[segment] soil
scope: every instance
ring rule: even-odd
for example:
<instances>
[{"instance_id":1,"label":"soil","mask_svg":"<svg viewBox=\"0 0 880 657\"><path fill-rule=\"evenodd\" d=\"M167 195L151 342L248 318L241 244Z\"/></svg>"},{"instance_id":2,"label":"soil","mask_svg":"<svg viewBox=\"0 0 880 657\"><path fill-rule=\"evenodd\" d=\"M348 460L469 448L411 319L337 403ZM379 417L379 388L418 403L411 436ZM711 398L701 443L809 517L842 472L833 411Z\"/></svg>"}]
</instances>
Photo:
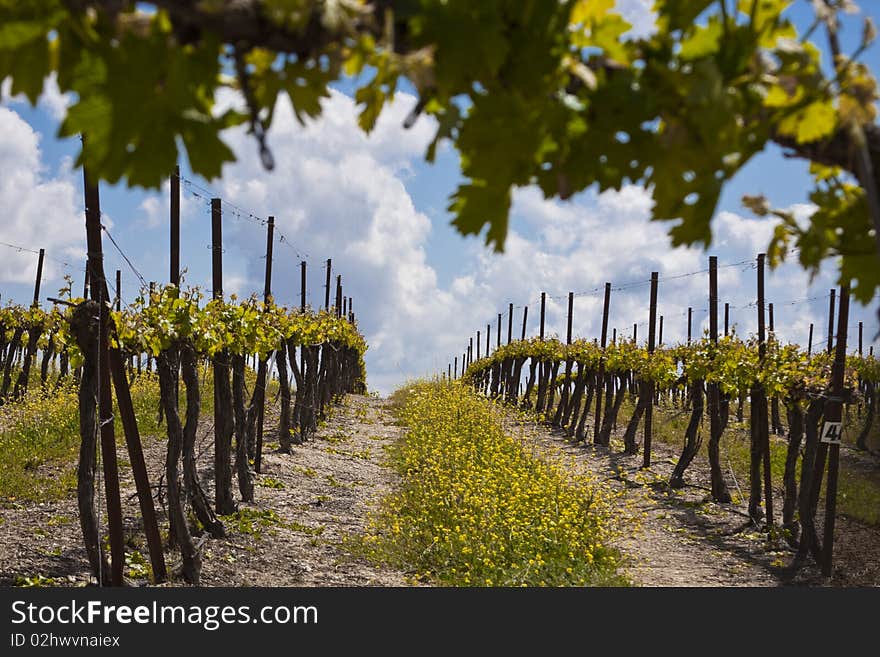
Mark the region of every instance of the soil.
<instances>
[{"instance_id":1,"label":"soil","mask_svg":"<svg viewBox=\"0 0 880 657\"><path fill-rule=\"evenodd\" d=\"M385 448L403 433L384 399L350 395L333 412L313 439L288 454L278 453L271 428L277 424L276 409L267 409L263 472L258 476L254 504L240 505L251 524L226 520L228 538L202 540L202 586L404 586L412 584L406 573L377 566L350 554L345 539L363 533L369 510L398 482L395 473L385 465ZM624 456L619 438L613 438L611 448L573 445L559 432L533 422L514 422L512 412L501 413L511 433L540 458L562 461L573 472L586 472L620 492L619 513L632 520L616 544L624 556L624 571L636 586L774 586L785 585L880 586L880 528L840 516L837 523L834 577L825 580L810 562L795 572L789 569L794 553L784 541L768 544L765 531L751 523L744 502L716 505L710 498L708 462L700 454L687 471L685 488L672 490L666 484L678 455L676 448L660 442L654 445L651 469L641 470L642 456ZM0 509L0 585L13 585L25 577L36 583L73 586L91 584L72 491L69 499ZM121 461L124 520L128 553L146 554L130 467ZM145 456L154 486L160 481L165 457L165 441L154 436L144 438ZM213 427L209 420L200 427L198 442L200 473L210 477ZM134 560L126 568L128 584L147 585L147 576ZM726 473L734 499L745 498L738 489L748 482L736 482ZM170 569L179 569L176 553L167 552ZM160 527L167 527L164 510L159 503ZM259 513L275 512L260 523Z\"/></svg>"},{"instance_id":2,"label":"soil","mask_svg":"<svg viewBox=\"0 0 880 657\"><path fill-rule=\"evenodd\" d=\"M736 482L729 471L724 474L736 503L718 504L711 500L709 461L700 453L686 471L684 488L672 489L667 484L678 457L678 450L663 442L652 445L652 466L642 470L643 455L623 455L622 429L609 447L570 443L562 432L533 422L517 423L508 415L508 426L527 447L543 458L559 460L574 472L590 474L622 494L622 504L630 515L637 515L637 528L616 541L624 557L624 570L636 586L709 587L805 585L816 586L880 586L880 528L838 514L835 530L834 572L830 579L824 578L810 559L799 568L792 568L795 552L783 539L768 543L766 528L756 526L747 513L748 482ZM777 521L782 504L781 495L775 492ZM857 458L849 453L845 458Z\"/></svg>"},{"instance_id":3,"label":"soil","mask_svg":"<svg viewBox=\"0 0 880 657\"><path fill-rule=\"evenodd\" d=\"M408 583L405 573L384 569L352 556L341 545L346 537L363 532L369 506L382 498L395 483L395 473L383 465L386 446L396 440L402 429L396 426L382 399L353 395L346 398L312 440L293 448L292 454L279 454L270 429L278 423L268 408L262 472L257 478L254 504L239 505L256 513L272 510L278 515L262 524L258 518L248 523L253 527L244 531L227 521L227 539L207 539L202 545L202 586L400 586ZM68 500L0 509L0 585L14 585L19 577L50 577L55 585L85 585L94 581L89 572L78 520L74 493ZM127 551L147 554L142 532L138 532L139 514L130 467L121 462L121 483ZM159 483L165 457L165 440L144 437L144 450L152 485ZM198 441L200 474L209 475L212 456L213 425L207 421L199 428ZM145 575L128 578L130 584L146 585ZM168 527L163 507L159 505L160 527ZM174 572L176 553L168 552L169 569ZM120 451L120 460L126 456L124 446ZM209 495L214 491L202 483Z\"/></svg>"}]
</instances>

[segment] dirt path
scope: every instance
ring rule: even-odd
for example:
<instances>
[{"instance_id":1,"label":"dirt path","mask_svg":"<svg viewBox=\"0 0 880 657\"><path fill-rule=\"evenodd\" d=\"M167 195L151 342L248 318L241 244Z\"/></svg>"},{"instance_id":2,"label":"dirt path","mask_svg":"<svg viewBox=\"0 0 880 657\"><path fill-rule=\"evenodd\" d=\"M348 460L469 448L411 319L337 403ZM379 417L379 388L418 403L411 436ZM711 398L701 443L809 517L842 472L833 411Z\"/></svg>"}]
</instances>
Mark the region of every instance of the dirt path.
<instances>
[{"instance_id":1,"label":"dirt path","mask_svg":"<svg viewBox=\"0 0 880 657\"><path fill-rule=\"evenodd\" d=\"M768 546L765 533L756 530L747 515L745 503L717 504L711 501L708 462L699 455L688 470L685 489L671 490L666 485L678 455L671 446L661 443L653 445L652 468L641 471L642 456L623 456L621 440L612 439L611 449L571 444L562 433L532 422L517 423L508 418L507 426L529 448L542 458L562 460L575 472L591 474L624 494L621 508L640 517L637 529L621 538L617 544L625 556L625 569L634 584L641 586L777 586L787 584L880 586L880 570L876 562L880 548L880 534L877 530L842 518L838 520L835 575L830 581L824 580L815 568L808 565L793 575L787 569L794 552L785 544ZM731 492L737 498L744 498L734 486Z\"/></svg>"},{"instance_id":2,"label":"dirt path","mask_svg":"<svg viewBox=\"0 0 880 657\"><path fill-rule=\"evenodd\" d=\"M340 544L344 536L362 531L368 508L384 495L394 483L394 473L382 465L386 447L403 431L395 425L384 400L362 396L348 396L314 438L288 455L276 453L271 430L277 421L271 410L267 412L263 473L257 477L254 505L242 505L238 518L227 521L228 538L206 541L203 546L202 586L390 586L407 584L406 574L380 568L347 556ZM51 578L41 582L59 585L84 585L90 580L73 496L70 500L0 509L0 585L14 584L18 578ZM126 572L137 584L140 555L147 555L141 532L137 532L138 509L129 467L122 462L122 491L128 552L132 555ZM144 438L144 448L152 483L158 482L164 460L165 440ZM206 421L200 429L198 439L200 472L207 472L212 458L212 424ZM163 512L159 527L168 527Z\"/></svg>"}]
</instances>

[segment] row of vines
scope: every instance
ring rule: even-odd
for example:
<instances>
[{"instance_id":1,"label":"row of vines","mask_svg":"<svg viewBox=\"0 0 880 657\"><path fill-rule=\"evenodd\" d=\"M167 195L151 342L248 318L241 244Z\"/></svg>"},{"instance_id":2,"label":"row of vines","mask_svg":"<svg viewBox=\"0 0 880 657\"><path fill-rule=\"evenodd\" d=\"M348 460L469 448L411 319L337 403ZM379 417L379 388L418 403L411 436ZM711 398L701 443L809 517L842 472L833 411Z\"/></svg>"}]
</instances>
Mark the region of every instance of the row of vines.
<instances>
[{"instance_id":1,"label":"row of vines","mask_svg":"<svg viewBox=\"0 0 880 657\"><path fill-rule=\"evenodd\" d=\"M8 305L0 309L0 366L3 372L1 402L14 403L26 394L34 363L40 362L40 383L46 391L72 377L78 383L81 445L76 479L80 522L89 563L99 583L121 583L122 561L114 550L114 530L110 527L111 562L104 551L95 490L99 433L106 485L116 476L106 470L109 464L116 468L116 455L102 438L114 425L103 413L101 377L111 377L115 393L108 406L122 421L149 546L154 582L169 578L164 555L165 547L179 549L183 580L198 585L201 567L197 535L225 536L222 516L236 512L238 501L253 502L255 473L260 471L263 448L263 415L266 387L265 375L247 389L246 374L251 356L260 363L260 371L277 370L280 412L276 438L282 453L310 438L338 395L365 392L364 340L352 319L335 312L291 309L252 297L244 300L216 298L204 303L200 291L170 285L145 292L129 307L112 311L106 302L71 297L69 285L52 310ZM158 377L161 404L158 412L167 430L167 449L163 478L156 487L148 481L136 419L131 411L129 385L136 376ZM205 473L196 471L196 435L202 413L202 381L210 368L213 376L214 466L211 473L214 491L204 491ZM164 482L169 528L167 545L162 545L152 499ZM119 501L118 488L106 488L109 518ZM108 345L109 361L102 364L98 350L102 340Z\"/></svg>"},{"instance_id":2,"label":"row of vines","mask_svg":"<svg viewBox=\"0 0 880 657\"><path fill-rule=\"evenodd\" d=\"M780 343L771 332L766 342L730 335L714 340L708 337L680 346L651 350L632 341L613 342L604 348L589 340L528 339L513 341L470 363L462 379L493 399L533 411L574 441L588 441L587 426L592 413L593 444L608 446L625 398L631 397L634 411L623 424L624 453L639 453L638 428L645 423L644 466L650 465L650 410L662 401L690 412L682 449L669 481L671 488L685 485L684 474L701 447L701 422L706 415L711 422L708 450L714 501L731 502L720 461L719 445L733 415L742 423L745 407L750 409L751 456L749 513L756 524L763 519L773 531L772 485L767 467L762 476L761 417L777 433L787 433L787 455L783 483L782 529L801 559L811 553L820 562L822 549L817 535L816 519L823 464L816 465L820 449L820 425L834 402L857 405L859 424L854 446L864 450L875 419L880 366L877 358L848 355L845 362L843 399L832 395L832 373L835 357L831 352L809 354L795 345ZM785 409L787 429L780 420L780 405Z\"/></svg>"}]
</instances>

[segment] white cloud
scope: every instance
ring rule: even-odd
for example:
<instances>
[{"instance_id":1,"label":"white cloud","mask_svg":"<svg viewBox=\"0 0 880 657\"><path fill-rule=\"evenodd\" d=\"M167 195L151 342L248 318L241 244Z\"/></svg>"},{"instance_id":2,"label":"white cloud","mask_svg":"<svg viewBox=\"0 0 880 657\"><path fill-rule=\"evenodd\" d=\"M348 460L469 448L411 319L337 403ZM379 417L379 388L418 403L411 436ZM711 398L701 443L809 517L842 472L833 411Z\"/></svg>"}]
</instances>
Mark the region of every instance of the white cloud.
<instances>
[{"instance_id":1,"label":"white cloud","mask_svg":"<svg viewBox=\"0 0 880 657\"><path fill-rule=\"evenodd\" d=\"M59 260L75 263L83 262L85 254L84 245L83 218L80 199L67 163L62 163L60 177L48 177L40 148L40 135L11 109L0 106L0 170L4 172L0 180L0 207L4 208L4 216L0 226L0 240L35 250L45 248L49 257L44 264L44 281L59 278L66 272ZM0 267L0 282L32 283L36 270L36 256L29 252L19 252L4 246Z\"/></svg>"},{"instance_id":2,"label":"white cloud","mask_svg":"<svg viewBox=\"0 0 880 657\"><path fill-rule=\"evenodd\" d=\"M139 225L148 229L152 229L167 225L168 218L170 214L170 180L165 180L162 185L160 193L147 195L138 206L142 214L137 220ZM182 183L180 199L180 216L183 223L198 215L204 207L204 203L187 192Z\"/></svg>"},{"instance_id":3,"label":"white cloud","mask_svg":"<svg viewBox=\"0 0 880 657\"><path fill-rule=\"evenodd\" d=\"M286 100L280 101L268 140L276 158L276 171L263 171L252 139L240 127L227 135L241 161L225 168L220 185L223 197L238 205L276 216L277 227L299 252L309 253L310 303L323 304L323 259L333 257L334 274L341 271L345 295L354 294L356 313L370 345L367 360L370 385L386 392L409 378L446 369L446 362L465 350L469 336L491 324L491 343L495 344L497 313L515 301L514 335L521 333L522 305L529 304L529 335L537 333L540 291L548 291L546 335L564 335L568 290L576 291L574 334L597 337L601 322L602 288L606 280L614 284L609 332L616 327L623 338L631 336L634 321L643 340L646 335L649 272L660 272L660 311L665 317L664 337L667 343L685 338L688 305L694 308L694 335L699 335L707 317L707 274L680 276L707 268L707 254L698 249L670 248L667 223L650 221L652 201L646 190L632 186L599 194L587 191L568 202L545 200L536 188L516 191L505 253L493 254L475 240L462 241L466 267L446 284L439 283L433 252L429 257L428 243L432 230L450 230L445 226L432 227L430 219L416 207L404 184L412 163L421 156L435 126L422 120L412 132L399 128L414 99L404 94L383 114L376 132L368 138L355 126L356 106L350 98L335 92L324 104L324 117L299 127ZM722 212L717 219L714 248L723 264L749 259L768 245L771 223ZM732 320L751 330L753 308L742 308L754 299L754 270L747 264L720 269L721 298L733 306ZM265 237L248 224L232 238L242 254L249 254L248 281L237 280L240 288L260 289L264 260L252 256L262 252ZM274 290L280 302L298 303L298 259L292 251L279 248L275 259ZM768 276L768 298L795 300L808 286L800 269L789 266ZM785 339L799 339L806 321L818 324L822 313L807 303L796 317L784 306L776 310ZM505 315L502 334L506 340L507 320Z\"/></svg>"}]
</instances>

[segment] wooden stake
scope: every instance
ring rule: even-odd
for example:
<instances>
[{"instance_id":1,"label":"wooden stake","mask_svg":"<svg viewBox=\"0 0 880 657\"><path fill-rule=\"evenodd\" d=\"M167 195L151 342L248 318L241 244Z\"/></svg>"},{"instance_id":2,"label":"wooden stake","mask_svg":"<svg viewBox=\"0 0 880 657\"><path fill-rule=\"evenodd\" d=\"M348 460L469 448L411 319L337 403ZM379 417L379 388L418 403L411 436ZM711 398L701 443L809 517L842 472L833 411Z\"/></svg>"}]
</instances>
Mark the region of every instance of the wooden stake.
<instances>
[{"instance_id":1,"label":"wooden stake","mask_svg":"<svg viewBox=\"0 0 880 657\"><path fill-rule=\"evenodd\" d=\"M180 172L179 166L175 166L170 182L170 271L169 282L179 288L180 282ZM212 201L212 213L213 211L213 199Z\"/></svg>"},{"instance_id":2,"label":"wooden stake","mask_svg":"<svg viewBox=\"0 0 880 657\"><path fill-rule=\"evenodd\" d=\"M710 438L708 444L708 451L710 466L712 496L714 501L727 503L731 501L731 497L724 480L720 459L720 442L723 429L721 425L721 405L720 388L717 383L711 382L707 385L710 426ZM718 264L716 256L710 256L709 261L709 336L713 345L718 345Z\"/></svg>"},{"instance_id":3,"label":"wooden stake","mask_svg":"<svg viewBox=\"0 0 880 657\"><path fill-rule=\"evenodd\" d=\"M569 291L568 300L567 325L566 344L572 344L573 314L574 293Z\"/></svg>"},{"instance_id":4,"label":"wooden stake","mask_svg":"<svg viewBox=\"0 0 880 657\"><path fill-rule=\"evenodd\" d=\"M38 262L35 283L33 301L32 307L36 308L39 307L39 298L45 253L45 249L41 248L40 247L38 255Z\"/></svg>"},{"instance_id":5,"label":"wooden stake","mask_svg":"<svg viewBox=\"0 0 880 657\"><path fill-rule=\"evenodd\" d=\"M109 362L109 341L106 329L109 325L109 316L105 293L106 287L103 264L100 203L98 185L90 180L87 169L83 167L86 220L87 249L89 261L91 296L99 302L98 375L99 379L98 400L98 418L100 435L111 558L111 586L121 586L123 582L124 550L122 516L113 415L113 403L111 391L111 376Z\"/></svg>"},{"instance_id":6,"label":"wooden stake","mask_svg":"<svg viewBox=\"0 0 880 657\"><path fill-rule=\"evenodd\" d=\"M545 319L546 297L546 293L542 291L540 301L540 326L539 337L542 342L544 340L545 332Z\"/></svg>"},{"instance_id":7,"label":"wooden stake","mask_svg":"<svg viewBox=\"0 0 880 657\"><path fill-rule=\"evenodd\" d=\"M268 216L267 235L266 258L264 286L264 303L268 304L271 297L271 284L272 270L275 220L274 216Z\"/></svg>"},{"instance_id":8,"label":"wooden stake","mask_svg":"<svg viewBox=\"0 0 880 657\"><path fill-rule=\"evenodd\" d=\"M593 440L594 444L598 444L601 427L602 400L605 375L604 355L600 358L597 378L595 396L596 404L594 418L594 427ZM604 295L603 313L600 346L604 352L607 342L607 333L609 316L610 304L611 283L606 281Z\"/></svg>"},{"instance_id":9,"label":"wooden stake","mask_svg":"<svg viewBox=\"0 0 880 657\"><path fill-rule=\"evenodd\" d=\"M326 264L326 273L325 296L325 310L329 312L330 304L330 292L331 278L332 260L328 257Z\"/></svg>"},{"instance_id":10,"label":"wooden stake","mask_svg":"<svg viewBox=\"0 0 880 657\"><path fill-rule=\"evenodd\" d=\"M509 345L512 341L513 312L514 308L513 303L510 302L508 312L508 329L507 342Z\"/></svg>"},{"instance_id":11,"label":"wooden stake","mask_svg":"<svg viewBox=\"0 0 880 657\"><path fill-rule=\"evenodd\" d=\"M306 287L307 277L307 263L303 260L300 265L301 273L301 312L304 313L306 309L306 293L307 285Z\"/></svg>"},{"instance_id":12,"label":"wooden stake","mask_svg":"<svg viewBox=\"0 0 880 657\"><path fill-rule=\"evenodd\" d=\"M212 226L212 297L219 300L223 295L222 284L222 242L221 199L212 197L211 202Z\"/></svg>"},{"instance_id":13,"label":"wooden stake","mask_svg":"<svg viewBox=\"0 0 880 657\"><path fill-rule=\"evenodd\" d=\"M836 290L832 289L830 290L829 305L829 317L828 322L827 345L827 353L832 353L833 345L833 333L835 309L835 300Z\"/></svg>"},{"instance_id":14,"label":"wooden stake","mask_svg":"<svg viewBox=\"0 0 880 657\"><path fill-rule=\"evenodd\" d=\"M693 311L692 307L688 307L687 316L687 344L690 344L692 340L692 325Z\"/></svg>"},{"instance_id":15,"label":"wooden stake","mask_svg":"<svg viewBox=\"0 0 880 657\"><path fill-rule=\"evenodd\" d=\"M763 462L763 479L766 517L768 529L772 530L774 525L773 500L769 435L767 400L766 394L762 385L758 408L753 416L758 420ZM760 253L757 261L758 293L758 320L759 358L763 361L766 353L765 308L765 254Z\"/></svg>"},{"instance_id":16,"label":"wooden stake","mask_svg":"<svg viewBox=\"0 0 880 657\"><path fill-rule=\"evenodd\" d=\"M823 426L821 435L824 442L830 423L841 423L843 418L844 379L846 363L846 347L848 327L849 303L849 290L847 286L841 287L836 350L834 363L832 368L831 395L825 405ZM840 444L838 431L838 440L828 444L828 466L823 547L822 552L822 572L825 577L831 577L833 562L834 532L835 524L839 466L839 456Z\"/></svg>"},{"instance_id":17,"label":"wooden stake","mask_svg":"<svg viewBox=\"0 0 880 657\"><path fill-rule=\"evenodd\" d=\"M645 383L646 387L644 393L646 397L643 444L643 468L648 468L651 464L652 432L652 425L655 388L653 381ZM649 354L655 351L655 333L657 313L658 279L658 272L652 272L651 277L650 299L649 304L648 347ZM661 333L662 337L662 315L660 321Z\"/></svg>"}]
</instances>

